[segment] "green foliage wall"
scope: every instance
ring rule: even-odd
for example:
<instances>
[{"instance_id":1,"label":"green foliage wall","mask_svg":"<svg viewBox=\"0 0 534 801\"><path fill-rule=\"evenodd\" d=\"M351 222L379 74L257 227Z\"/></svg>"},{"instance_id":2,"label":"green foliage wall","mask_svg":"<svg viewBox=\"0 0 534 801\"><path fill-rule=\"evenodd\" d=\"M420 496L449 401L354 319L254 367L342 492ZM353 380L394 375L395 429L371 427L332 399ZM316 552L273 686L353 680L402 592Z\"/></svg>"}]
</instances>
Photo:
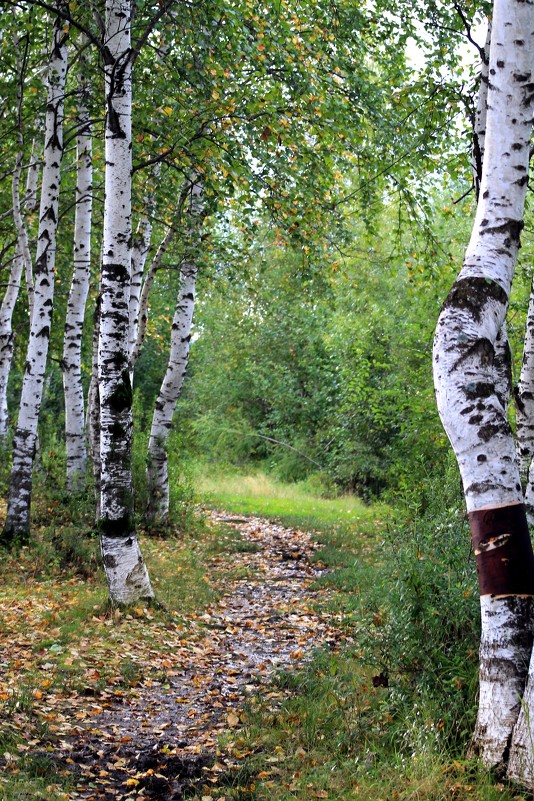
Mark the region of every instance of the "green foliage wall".
<instances>
[{"instance_id":1,"label":"green foliage wall","mask_svg":"<svg viewBox=\"0 0 534 801\"><path fill-rule=\"evenodd\" d=\"M219 276L203 295L196 316L196 340L192 346L191 368L178 424L194 432L197 449L204 455L235 463L266 461L283 479L300 479L313 471L322 470L341 487L375 495L387 487L401 489L434 468L447 448L434 407L431 367L431 343L439 306L457 266L466 214L459 208L452 220L450 208L439 198L435 202L436 230L441 230L448 248L418 232L396 236L393 209L377 220L372 238L363 226L355 226L351 254L316 271L305 253L278 246L269 235L251 257L249 267L238 276ZM458 231L457 243L445 230L452 223Z\"/></svg>"}]
</instances>

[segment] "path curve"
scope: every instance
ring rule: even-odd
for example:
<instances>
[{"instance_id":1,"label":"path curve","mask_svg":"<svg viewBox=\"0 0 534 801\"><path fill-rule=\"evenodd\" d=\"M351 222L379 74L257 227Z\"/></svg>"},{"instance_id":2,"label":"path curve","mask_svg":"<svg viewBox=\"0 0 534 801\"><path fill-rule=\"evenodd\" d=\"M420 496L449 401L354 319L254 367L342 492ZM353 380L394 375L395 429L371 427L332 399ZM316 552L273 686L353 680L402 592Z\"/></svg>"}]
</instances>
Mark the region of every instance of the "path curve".
<instances>
[{"instance_id":1,"label":"path curve","mask_svg":"<svg viewBox=\"0 0 534 801\"><path fill-rule=\"evenodd\" d=\"M215 525L223 524L236 530L248 545L238 554L213 556L217 572L230 576L222 598L211 605L192 625L179 661L166 686L142 687L126 704L114 699L85 726L81 737L73 740L70 758L97 786L84 788L82 781L72 799L122 799L134 789L139 789L139 798L166 800L181 799L185 790L200 781L215 760L217 737L224 731L238 731L245 702L267 687L274 670L300 668L317 648L337 648L346 638L339 618L325 611L329 591L315 582L325 571L325 566L311 560L318 547L309 533L275 524L263 519L238 517L222 512L209 512L208 519ZM95 760L102 765L103 775L95 779Z\"/></svg>"}]
</instances>

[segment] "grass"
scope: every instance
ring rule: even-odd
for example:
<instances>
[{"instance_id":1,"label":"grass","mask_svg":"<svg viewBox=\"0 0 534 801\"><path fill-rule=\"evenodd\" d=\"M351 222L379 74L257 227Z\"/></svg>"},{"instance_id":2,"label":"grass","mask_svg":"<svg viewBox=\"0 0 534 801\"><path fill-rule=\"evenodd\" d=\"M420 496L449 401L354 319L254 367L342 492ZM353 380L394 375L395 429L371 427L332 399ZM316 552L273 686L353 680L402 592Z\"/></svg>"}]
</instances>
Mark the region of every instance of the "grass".
<instances>
[{"instance_id":1,"label":"grass","mask_svg":"<svg viewBox=\"0 0 534 801\"><path fill-rule=\"evenodd\" d=\"M204 472L197 477L198 488L207 504L238 514L259 516L280 521L287 525L320 532L329 531L328 542L334 545L351 545L355 535L376 534L379 524L387 514L387 507L383 505L368 505L354 495L344 495L337 497L324 497L309 487L309 483L284 484L262 472L252 474Z\"/></svg>"},{"instance_id":2,"label":"grass","mask_svg":"<svg viewBox=\"0 0 534 801\"><path fill-rule=\"evenodd\" d=\"M204 474L199 482L204 500L233 514L251 514L276 519L289 526L312 529L323 546L316 558L333 569L319 580L331 590L331 604L347 628L346 646L326 651L319 646L314 659L303 670L280 672L269 690L252 699L241 717L242 725L221 737L220 751L236 764L200 789L194 798L233 801L312 801L316 798L344 801L524 801L528 796L491 778L477 764L464 759L475 693L469 684L473 668L459 644L468 638L454 609L457 628L446 634L438 603L428 594L444 570L440 560L427 558L424 526L416 519L415 557L411 559L408 528L406 552L401 551L387 506L367 505L353 496L324 498L305 485L285 486L263 474L249 475ZM0 575L0 735L0 753L13 756L0 780L1 801L70 797L72 775L55 772L53 760L42 747L69 733L60 717L64 703L85 715L87 701L103 690L123 696L141 684L164 679L180 645L189 636L187 618L197 616L216 598L226 577L217 573L216 555L238 553L256 549L229 527L198 526L189 535L140 539L156 592L166 609L107 610L103 577L97 568L96 541L77 537L66 521L37 530L31 546L4 558ZM462 605L468 594L462 579L445 577ZM436 669L434 650L425 643L435 637L444 660ZM400 603L404 617L395 616L392 603ZM36 756L26 752L30 743L39 743ZM414 597L421 607L413 619Z\"/></svg>"},{"instance_id":3,"label":"grass","mask_svg":"<svg viewBox=\"0 0 534 801\"><path fill-rule=\"evenodd\" d=\"M274 701L264 695L249 705L240 735L222 743L221 748L247 755L218 787L206 786L194 801L205 797L237 801L308 801L315 799L381 801L525 801L525 793L496 780L477 764L464 758L473 720L475 695L471 677L476 674L476 650L468 651L469 636L446 631L439 614L439 600L432 595L443 591L435 575L446 575L454 604L464 604L470 594L472 575L449 567L447 553L431 557L435 533L443 525L464 539L463 522L444 513L448 506L436 490L436 514L425 524L417 519L399 524L392 510L382 505L366 505L353 496L321 497L304 485L284 485L263 473L223 475L207 471L199 483L207 503L235 514L253 514L278 520L284 524L314 530L322 547L316 558L333 569L320 580L332 590L331 604L345 621L352 643L335 653L320 651L305 671L280 674L273 690ZM450 560L464 564L467 554L451 541ZM465 638L464 649L455 647L455 636ZM420 603L430 609L422 615L416 611ZM396 614L390 604L402 605Z\"/></svg>"}]
</instances>

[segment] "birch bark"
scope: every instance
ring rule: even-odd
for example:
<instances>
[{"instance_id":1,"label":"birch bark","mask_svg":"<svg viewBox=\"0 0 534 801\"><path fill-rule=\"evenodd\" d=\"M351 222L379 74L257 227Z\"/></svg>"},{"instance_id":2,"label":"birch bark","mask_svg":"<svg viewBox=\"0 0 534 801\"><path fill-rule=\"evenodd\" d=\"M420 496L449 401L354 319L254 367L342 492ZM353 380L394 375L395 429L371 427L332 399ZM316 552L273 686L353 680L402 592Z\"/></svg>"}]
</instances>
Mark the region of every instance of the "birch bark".
<instances>
[{"instance_id":1,"label":"birch bark","mask_svg":"<svg viewBox=\"0 0 534 801\"><path fill-rule=\"evenodd\" d=\"M8 432L9 422L7 396L8 382L13 354L14 346L12 324L12 317L20 287L23 268L23 257L17 244L13 259L7 286L0 309L0 444L4 443Z\"/></svg>"},{"instance_id":2,"label":"birch bark","mask_svg":"<svg viewBox=\"0 0 534 801\"><path fill-rule=\"evenodd\" d=\"M168 366L155 404L149 440L147 459L147 480L148 496L147 517L151 520L163 520L168 516L170 499L168 469L167 443L177 402L182 388L189 356L192 320L194 310L197 269L196 258L187 259L181 269L180 278L180 289L173 318ZM203 190L202 183L198 180L190 182L187 232L190 246L196 247L200 238L202 222L202 200Z\"/></svg>"},{"instance_id":3,"label":"birch bark","mask_svg":"<svg viewBox=\"0 0 534 801\"><path fill-rule=\"evenodd\" d=\"M70 491L80 491L84 484L87 457L85 440L84 401L81 368L81 346L86 304L90 280L92 189L92 139L89 114L87 106L89 89L87 77L87 65L83 53L80 57L79 86L79 98L77 118L77 160L76 205L74 229L74 244L73 275L66 312L62 365L65 406L66 463L67 486Z\"/></svg>"},{"instance_id":4,"label":"birch bark","mask_svg":"<svg viewBox=\"0 0 534 801\"><path fill-rule=\"evenodd\" d=\"M534 282L531 288L526 324L522 363L519 381L515 389L516 425L517 446L521 479L526 489L527 512L530 526L534 526L534 505L532 499L532 492L529 492L529 487L532 483L533 476L529 477L529 472L534 454Z\"/></svg>"},{"instance_id":5,"label":"birch bark","mask_svg":"<svg viewBox=\"0 0 534 801\"><path fill-rule=\"evenodd\" d=\"M146 273L142 286L137 315L136 333L135 340L131 343L130 362L132 372L139 357L146 333L148 318L148 303L150 294L157 271L161 268L162 260L168 248L174 233L171 227L167 232L162 240Z\"/></svg>"},{"instance_id":6,"label":"birch bark","mask_svg":"<svg viewBox=\"0 0 534 801\"><path fill-rule=\"evenodd\" d=\"M27 179L24 200L24 204L27 211L33 211L37 208L38 185L39 170L40 164L37 152L36 141L33 139L30 163L28 167Z\"/></svg>"},{"instance_id":7,"label":"birch bark","mask_svg":"<svg viewBox=\"0 0 534 801\"><path fill-rule=\"evenodd\" d=\"M132 392L129 369L129 310L131 267L131 163L132 151L131 128L131 75L132 69L130 35L132 8L129 0L106 0L105 76L106 80L105 179L105 197L101 286L101 308L98 362L100 409L101 508L100 526L103 562L112 603L125 604L153 596L148 574L137 540L134 527L131 461L132 431Z\"/></svg>"},{"instance_id":8,"label":"birch bark","mask_svg":"<svg viewBox=\"0 0 534 801\"><path fill-rule=\"evenodd\" d=\"M140 304L142 293L144 269L150 246L153 224L152 220L155 208L155 181L158 177L160 172L160 165L156 165L151 179L148 183L143 201L144 213L139 221L136 234L133 239L132 250L132 262L129 309L129 344L130 360L135 347L139 325ZM130 362L132 385L133 383L133 371L134 361Z\"/></svg>"},{"instance_id":9,"label":"birch bark","mask_svg":"<svg viewBox=\"0 0 534 801\"><path fill-rule=\"evenodd\" d=\"M60 178L60 167L63 148L63 120L64 90L67 68L67 38L63 21L57 18L54 25L52 51L49 62L44 157L39 216L38 242L35 264L35 295L17 427L14 440L13 461L10 479L7 512L2 539L7 545L17 539L25 540L29 534L33 460L37 439L37 426L41 404L50 333L54 288L54 273Z\"/></svg>"},{"instance_id":10,"label":"birch bark","mask_svg":"<svg viewBox=\"0 0 534 801\"><path fill-rule=\"evenodd\" d=\"M532 646L532 598L534 594L534 564L513 437L503 403L502 376L496 351L505 320L522 225L529 159L529 143L532 121L534 5L516 0L495 0L490 51L486 134L480 193L472 234L462 269L442 309L437 326L434 347L434 372L438 409L460 466L479 577L482 618L480 658L480 698L473 747L487 765L503 769L507 760L513 728L518 718Z\"/></svg>"},{"instance_id":11,"label":"birch bark","mask_svg":"<svg viewBox=\"0 0 534 801\"><path fill-rule=\"evenodd\" d=\"M173 319L171 334L171 341L168 365L156 402L153 415L149 441L147 461L147 476L148 500L147 517L151 520L164 520L169 514L169 489L167 443L177 402L182 388L188 361L191 335L191 328L194 308L197 268L194 263L186 263L181 270L181 286Z\"/></svg>"},{"instance_id":12,"label":"birch bark","mask_svg":"<svg viewBox=\"0 0 534 801\"><path fill-rule=\"evenodd\" d=\"M17 162L13 176L12 187L13 211L13 216L17 235L18 249L22 258L28 298L28 310L31 322L34 306L34 298L35 292L33 274L33 266L27 229L22 215L20 193L19 185L23 159L22 149L17 158Z\"/></svg>"},{"instance_id":13,"label":"birch bark","mask_svg":"<svg viewBox=\"0 0 534 801\"><path fill-rule=\"evenodd\" d=\"M17 88L17 137L19 148L12 179L13 219L17 235L18 249L23 260L28 299L28 307L30 322L33 314L34 298L33 267L26 224L23 218L20 191L20 182L24 158L24 139L22 125L23 86L24 76L20 55L17 60L17 65L20 78ZM36 195L33 201L33 208L36 208ZM31 164L28 173L28 181L32 169ZM35 184L35 196L37 189Z\"/></svg>"},{"instance_id":14,"label":"birch bark","mask_svg":"<svg viewBox=\"0 0 534 801\"><path fill-rule=\"evenodd\" d=\"M101 515L101 469L100 446L100 406L98 372L98 349L100 330L100 311L101 299L99 294L96 302L94 316L92 359L92 366L91 379L88 392L86 427L88 431L88 440L89 452L92 464L94 481L95 511L95 522L99 523Z\"/></svg>"}]
</instances>

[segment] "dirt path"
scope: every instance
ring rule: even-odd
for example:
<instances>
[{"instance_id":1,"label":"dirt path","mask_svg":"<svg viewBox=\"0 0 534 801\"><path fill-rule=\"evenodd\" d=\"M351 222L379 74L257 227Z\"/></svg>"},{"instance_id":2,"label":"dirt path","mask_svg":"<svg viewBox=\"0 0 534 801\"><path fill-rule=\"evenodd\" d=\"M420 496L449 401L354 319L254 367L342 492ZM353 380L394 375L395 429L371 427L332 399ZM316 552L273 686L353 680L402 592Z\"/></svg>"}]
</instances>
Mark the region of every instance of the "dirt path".
<instances>
[{"instance_id":1,"label":"dirt path","mask_svg":"<svg viewBox=\"0 0 534 801\"><path fill-rule=\"evenodd\" d=\"M278 668L298 669L318 646L335 648L344 637L338 620L320 611L328 591L310 586L325 568L310 561L316 547L308 534L254 518L237 518L221 513L211 513L211 521L235 528L246 543L242 552L213 558L218 574L229 575L225 595L192 624L168 680L145 686L127 699L113 698L100 705L88 724L79 725L77 736L64 740L58 759L80 772L78 788L72 799L182 799L185 790L209 778L210 771L225 770L232 761L231 753L216 758L217 737L224 731L239 731L244 703L255 696Z\"/></svg>"}]
</instances>

